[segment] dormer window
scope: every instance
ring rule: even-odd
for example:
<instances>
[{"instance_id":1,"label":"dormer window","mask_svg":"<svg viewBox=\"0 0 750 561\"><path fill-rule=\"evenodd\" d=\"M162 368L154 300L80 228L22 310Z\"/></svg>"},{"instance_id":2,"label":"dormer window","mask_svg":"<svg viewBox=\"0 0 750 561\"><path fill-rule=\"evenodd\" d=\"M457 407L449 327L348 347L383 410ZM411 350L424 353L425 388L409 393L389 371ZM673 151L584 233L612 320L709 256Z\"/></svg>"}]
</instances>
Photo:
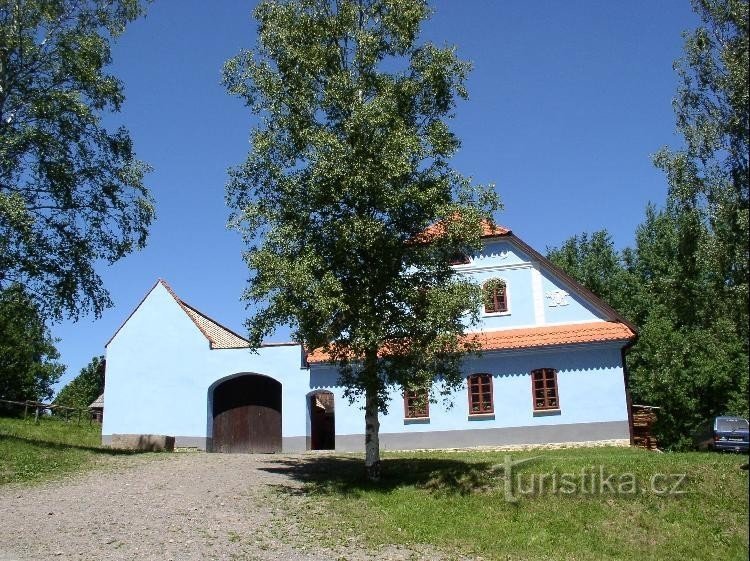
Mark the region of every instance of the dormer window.
<instances>
[{"instance_id":1,"label":"dormer window","mask_svg":"<svg viewBox=\"0 0 750 561\"><path fill-rule=\"evenodd\" d=\"M495 278L485 282L482 287L484 303L484 311L488 314L508 312L507 297L507 287L504 280Z\"/></svg>"}]
</instances>

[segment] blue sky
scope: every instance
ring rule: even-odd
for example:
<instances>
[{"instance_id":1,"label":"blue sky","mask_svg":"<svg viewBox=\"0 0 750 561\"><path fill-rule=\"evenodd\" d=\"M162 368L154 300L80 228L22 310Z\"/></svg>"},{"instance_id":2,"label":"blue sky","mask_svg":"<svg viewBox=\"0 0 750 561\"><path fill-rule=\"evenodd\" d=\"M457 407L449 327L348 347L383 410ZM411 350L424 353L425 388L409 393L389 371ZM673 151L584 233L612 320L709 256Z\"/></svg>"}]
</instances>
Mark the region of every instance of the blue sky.
<instances>
[{"instance_id":1,"label":"blue sky","mask_svg":"<svg viewBox=\"0 0 750 561\"><path fill-rule=\"evenodd\" d=\"M433 0L434 14L423 30L423 38L441 44L456 44L459 55L475 64L469 82L470 100L459 105L453 127L463 143L454 167L482 183L494 183L506 207L497 219L541 252L575 234L607 227L619 248L630 244L648 201L661 202L667 189L663 175L651 165L650 155L664 144L678 144L671 105L677 81L671 64L682 52L681 32L697 25L688 0L605 2L591 0L553 1ZM139 157L155 167L146 180L156 199L157 215L147 248L112 266L98 267L115 303L98 321L91 317L51 326L67 371L60 384L70 381L93 356L103 353L105 343L158 278L166 279L182 299L242 334L248 311L240 299L248 274L241 258L242 244L237 234L227 230L224 194L227 168L242 161L247 153L251 116L239 100L228 96L219 82L223 61L255 42L255 25L250 18L255 1L158 0L150 5L147 17L132 24L114 47L112 71L125 82L126 103L111 123L125 125L132 134ZM288 334L280 331L274 339L285 340Z\"/></svg>"}]
</instances>

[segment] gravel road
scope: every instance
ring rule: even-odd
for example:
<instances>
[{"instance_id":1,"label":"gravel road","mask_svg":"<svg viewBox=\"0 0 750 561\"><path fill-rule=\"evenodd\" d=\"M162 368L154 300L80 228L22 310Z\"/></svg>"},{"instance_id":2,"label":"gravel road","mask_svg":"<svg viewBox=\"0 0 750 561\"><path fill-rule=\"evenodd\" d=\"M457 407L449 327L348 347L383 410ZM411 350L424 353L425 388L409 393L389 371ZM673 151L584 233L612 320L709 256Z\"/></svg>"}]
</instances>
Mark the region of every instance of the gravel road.
<instances>
[{"instance_id":1,"label":"gravel road","mask_svg":"<svg viewBox=\"0 0 750 561\"><path fill-rule=\"evenodd\" d=\"M12 486L0 488L0 561L53 559L77 561L126 560L282 560L289 561L390 559L411 561L443 558L438 552L390 547L367 552L354 541L328 550L303 533L295 521L295 498L279 510L277 501L269 500L268 488L274 485L297 487L301 485L279 467L281 462L303 462L303 456L279 456L210 454L192 452L159 455L107 457L98 469L62 480L34 486Z\"/></svg>"}]
</instances>

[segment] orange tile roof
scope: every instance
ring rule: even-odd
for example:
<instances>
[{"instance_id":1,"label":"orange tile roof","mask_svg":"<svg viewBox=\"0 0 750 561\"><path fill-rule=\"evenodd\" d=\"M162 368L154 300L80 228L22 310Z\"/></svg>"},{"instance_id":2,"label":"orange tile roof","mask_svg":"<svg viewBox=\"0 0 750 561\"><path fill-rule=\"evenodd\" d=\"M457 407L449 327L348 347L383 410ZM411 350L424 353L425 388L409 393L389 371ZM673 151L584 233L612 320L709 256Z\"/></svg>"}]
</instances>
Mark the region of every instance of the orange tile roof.
<instances>
[{"instance_id":1,"label":"orange tile roof","mask_svg":"<svg viewBox=\"0 0 750 561\"><path fill-rule=\"evenodd\" d=\"M441 220L425 228L421 233L414 237L413 241L416 243L427 243L442 235L445 231L445 221ZM481 238L497 237L512 234L511 230L500 225L495 225L484 219L481 224L482 228Z\"/></svg>"},{"instance_id":2,"label":"orange tile roof","mask_svg":"<svg viewBox=\"0 0 750 561\"><path fill-rule=\"evenodd\" d=\"M587 343L596 343L614 341L628 341L635 337L635 333L623 323L607 321L599 321L587 323L560 325L493 331L470 333L465 336L480 343L481 349L485 351L512 350ZM307 355L307 362L311 364L328 362L328 354L319 348Z\"/></svg>"},{"instance_id":3,"label":"orange tile roof","mask_svg":"<svg viewBox=\"0 0 750 561\"><path fill-rule=\"evenodd\" d=\"M607 321L536 327L484 332L471 335L477 338L483 350L505 350L587 343L615 341L626 341L631 339L636 335L629 327L622 323Z\"/></svg>"}]
</instances>

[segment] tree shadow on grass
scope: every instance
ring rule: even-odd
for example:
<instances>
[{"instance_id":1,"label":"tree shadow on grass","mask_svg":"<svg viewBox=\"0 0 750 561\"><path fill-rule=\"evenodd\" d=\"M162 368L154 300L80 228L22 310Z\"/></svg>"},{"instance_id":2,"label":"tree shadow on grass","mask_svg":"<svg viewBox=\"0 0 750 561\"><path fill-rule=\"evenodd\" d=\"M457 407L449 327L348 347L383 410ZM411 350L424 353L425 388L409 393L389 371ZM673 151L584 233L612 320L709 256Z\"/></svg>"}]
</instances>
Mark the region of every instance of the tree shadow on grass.
<instances>
[{"instance_id":1,"label":"tree shadow on grass","mask_svg":"<svg viewBox=\"0 0 750 561\"><path fill-rule=\"evenodd\" d=\"M64 443L20 436L0 433L0 441L15 442L29 444L40 447L61 451L75 449L106 455L132 455L145 453L145 450L131 450L92 446Z\"/></svg>"},{"instance_id":2,"label":"tree shadow on grass","mask_svg":"<svg viewBox=\"0 0 750 561\"><path fill-rule=\"evenodd\" d=\"M307 456L301 458L274 460L273 465L259 468L268 472L286 475L295 481L302 483L304 487L279 485L280 490L291 493L343 494L357 496L366 491L388 493L402 487L416 487L437 495L465 495L492 491L502 486L503 470L496 462L484 461L479 462L448 458L384 458L381 463L381 479L378 483L367 480L363 460L359 458L340 456Z\"/></svg>"}]
</instances>

